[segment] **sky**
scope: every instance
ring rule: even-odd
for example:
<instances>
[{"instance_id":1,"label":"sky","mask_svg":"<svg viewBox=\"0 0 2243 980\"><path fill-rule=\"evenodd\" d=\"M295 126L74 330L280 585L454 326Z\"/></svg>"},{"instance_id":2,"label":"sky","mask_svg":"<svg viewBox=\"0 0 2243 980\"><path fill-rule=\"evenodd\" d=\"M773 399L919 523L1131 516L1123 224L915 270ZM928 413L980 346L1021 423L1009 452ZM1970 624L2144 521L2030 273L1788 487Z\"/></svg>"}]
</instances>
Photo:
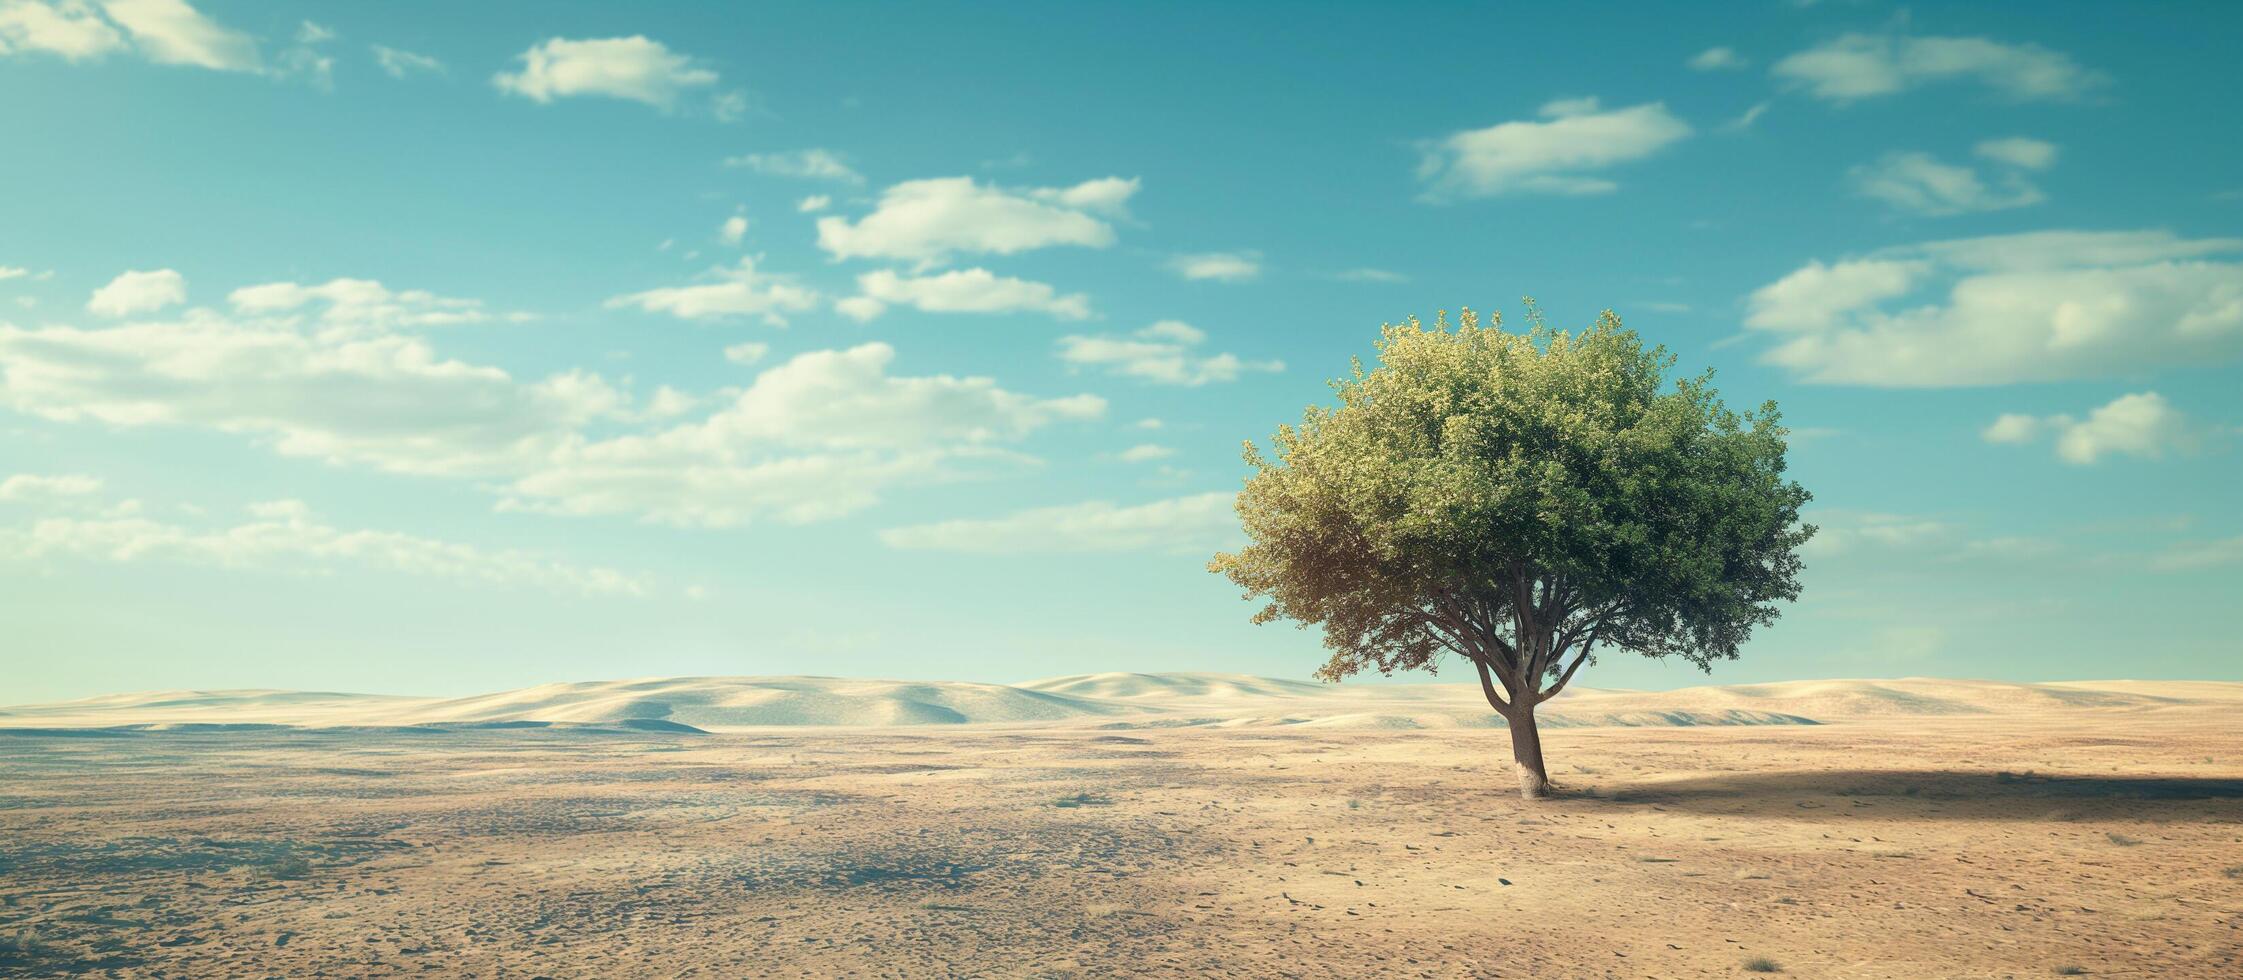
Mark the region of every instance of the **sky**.
<instances>
[{"instance_id":1,"label":"sky","mask_svg":"<svg viewBox=\"0 0 2243 980\"><path fill-rule=\"evenodd\" d=\"M1624 654L1602 656L1581 684L1646 688L1813 677L2242 678L2243 132L2233 107L2243 6L2201 4L1291 4L494 4L0 0L0 704L153 689L257 687L460 694L555 681L694 674L813 674L1007 682L1081 672L1195 670L1305 677L1325 659L1316 631L1248 623L1253 607L1204 563L1235 544L1241 448L1320 401L1387 322L1468 306L1510 317L1533 295L1556 326L1585 326L1608 307L1741 408L1776 399L1792 429L1792 474L1815 495L1802 599L1713 673Z\"/></svg>"}]
</instances>

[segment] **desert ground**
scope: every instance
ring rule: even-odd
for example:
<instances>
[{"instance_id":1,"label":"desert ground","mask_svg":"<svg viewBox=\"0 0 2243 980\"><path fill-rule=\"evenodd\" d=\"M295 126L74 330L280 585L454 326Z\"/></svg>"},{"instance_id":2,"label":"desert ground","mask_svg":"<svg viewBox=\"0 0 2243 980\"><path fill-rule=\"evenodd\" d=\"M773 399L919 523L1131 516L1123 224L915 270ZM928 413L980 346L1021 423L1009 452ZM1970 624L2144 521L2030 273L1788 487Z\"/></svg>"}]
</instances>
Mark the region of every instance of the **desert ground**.
<instances>
[{"instance_id":1,"label":"desert ground","mask_svg":"<svg viewBox=\"0 0 2243 980\"><path fill-rule=\"evenodd\" d=\"M1461 684L1341 687L1207 675L1098 675L1009 686L766 678L684 678L543 687L467 700L256 692L172 692L0 710L0 975L224 977L1255 976L1711 977L1771 972L1810 977L2243 977L2243 684L2120 682L2038 686L1948 681L1830 681L1662 692L1582 691L1545 705L1556 799L1518 799L1504 730Z\"/></svg>"}]
</instances>

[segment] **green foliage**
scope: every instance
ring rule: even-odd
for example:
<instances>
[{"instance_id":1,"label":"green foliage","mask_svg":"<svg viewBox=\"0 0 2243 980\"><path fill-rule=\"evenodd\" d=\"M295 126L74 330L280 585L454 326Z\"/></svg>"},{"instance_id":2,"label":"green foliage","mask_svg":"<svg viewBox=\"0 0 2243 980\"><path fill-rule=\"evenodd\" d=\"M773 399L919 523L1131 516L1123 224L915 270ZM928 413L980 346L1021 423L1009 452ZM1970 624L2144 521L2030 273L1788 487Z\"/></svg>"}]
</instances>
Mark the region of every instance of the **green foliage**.
<instances>
[{"instance_id":1,"label":"green foliage","mask_svg":"<svg viewBox=\"0 0 2243 980\"><path fill-rule=\"evenodd\" d=\"M1543 325L1529 301L1530 331L1514 334L1466 309L1452 331L1444 313L1429 330L1416 321L1382 327L1378 367L1332 383L1338 406L1310 406L1299 425L1279 427L1270 458L1249 442L1244 457L1255 469L1236 505L1251 544L1213 559L1209 567L1267 603L1254 619L1322 626L1331 657L1318 675L1332 681L1363 671L1432 670L1448 654L1464 656L1528 707L1553 695L1598 646L1685 659L1703 669L1735 654L1754 628L1777 618L1776 603L1797 598L1798 548L1815 530L1798 519L1809 493L1785 477L1785 432L1773 402L1741 415L1723 406L1707 374L1667 383L1675 359L1662 348L1648 348L1609 311L1587 330L1569 334Z\"/></svg>"}]
</instances>

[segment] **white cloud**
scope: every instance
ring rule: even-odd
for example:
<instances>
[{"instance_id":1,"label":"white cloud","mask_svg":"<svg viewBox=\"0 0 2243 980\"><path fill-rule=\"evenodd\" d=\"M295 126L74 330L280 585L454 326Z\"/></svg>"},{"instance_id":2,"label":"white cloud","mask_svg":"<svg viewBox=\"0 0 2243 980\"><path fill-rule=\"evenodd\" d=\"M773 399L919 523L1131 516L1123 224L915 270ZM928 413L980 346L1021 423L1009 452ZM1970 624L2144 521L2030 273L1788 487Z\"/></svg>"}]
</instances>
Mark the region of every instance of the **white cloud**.
<instances>
[{"instance_id":1,"label":"white cloud","mask_svg":"<svg viewBox=\"0 0 2243 980\"><path fill-rule=\"evenodd\" d=\"M1983 441L1996 444L2025 444L2036 440L2044 430L2041 418L2027 414L2005 413L1980 431Z\"/></svg>"},{"instance_id":2,"label":"white cloud","mask_svg":"<svg viewBox=\"0 0 2243 980\"><path fill-rule=\"evenodd\" d=\"M766 342L744 342L728 346L724 350L724 355L727 360L737 364L750 365L758 362L768 355L770 347Z\"/></svg>"},{"instance_id":3,"label":"white cloud","mask_svg":"<svg viewBox=\"0 0 2243 980\"><path fill-rule=\"evenodd\" d=\"M2183 543L2170 546L2150 559L2151 568L2160 571L2193 571L2230 565L2243 564L2243 535L2224 539Z\"/></svg>"},{"instance_id":4,"label":"white cloud","mask_svg":"<svg viewBox=\"0 0 2243 980\"><path fill-rule=\"evenodd\" d=\"M762 373L726 407L702 424L697 436L831 448L878 448L903 449L950 444L980 444L1015 440L1055 421L1096 419L1104 413L1105 401L1090 394L1044 400L1000 389L991 378L942 375L903 378L887 373L896 351L885 343L868 343L846 349L806 352Z\"/></svg>"},{"instance_id":5,"label":"white cloud","mask_svg":"<svg viewBox=\"0 0 2243 980\"><path fill-rule=\"evenodd\" d=\"M1949 522L1907 515L1824 509L1807 516L1806 521L1817 526L1817 532L1801 549L1803 555L1831 557L1867 550L1911 549L1945 545L1953 541L1960 531L1959 527Z\"/></svg>"},{"instance_id":6,"label":"white cloud","mask_svg":"<svg viewBox=\"0 0 2243 980\"><path fill-rule=\"evenodd\" d=\"M1840 102L1887 95L1942 81L1973 80L2007 97L2020 100L2077 98L2106 82L2102 74L2082 68L2067 55L2032 44L2010 44L1976 37L1913 37L1851 33L1819 46L1787 56L1770 69L1778 79L1820 98Z\"/></svg>"},{"instance_id":7,"label":"white cloud","mask_svg":"<svg viewBox=\"0 0 2243 980\"><path fill-rule=\"evenodd\" d=\"M2008 561L2039 561L2061 553L2064 549L2060 541L2028 536L2005 536L1965 542L1961 548L1943 559L1947 561L1974 561L1985 560Z\"/></svg>"},{"instance_id":8,"label":"white cloud","mask_svg":"<svg viewBox=\"0 0 2243 980\"><path fill-rule=\"evenodd\" d=\"M1156 444L1147 443L1133 446L1120 453L1118 457L1121 461L1129 463L1142 463L1172 457L1176 451L1172 448Z\"/></svg>"},{"instance_id":9,"label":"white cloud","mask_svg":"<svg viewBox=\"0 0 2243 980\"><path fill-rule=\"evenodd\" d=\"M1230 282L1248 281L1258 277L1262 271L1261 258L1259 252L1216 252L1180 255L1171 260L1170 267L1185 279Z\"/></svg>"},{"instance_id":10,"label":"white cloud","mask_svg":"<svg viewBox=\"0 0 2243 980\"><path fill-rule=\"evenodd\" d=\"M1983 563L1998 562L2045 564L2050 557L2063 551L2063 543L2046 538L2011 535L1976 538L1965 525L1930 517L1818 507L1802 517L1818 531L1800 550L1818 568L1826 561L1842 565L1900 563L1893 567L1921 570L1926 561Z\"/></svg>"},{"instance_id":11,"label":"white cloud","mask_svg":"<svg viewBox=\"0 0 2243 980\"><path fill-rule=\"evenodd\" d=\"M2014 169L1999 175L1991 185L1972 167L1944 163L1921 151L1888 153L1873 164L1854 167L1849 175L1857 192L1900 209L1931 216L1940 216L2024 207L2044 201L2044 194Z\"/></svg>"},{"instance_id":12,"label":"white cloud","mask_svg":"<svg viewBox=\"0 0 2243 980\"><path fill-rule=\"evenodd\" d=\"M1881 301L1907 294L1929 266L1923 260L1891 259L1861 259L1825 264L1816 259L1778 281L1756 291L1751 297L1747 325L1763 330L1811 331L1836 327L1847 315Z\"/></svg>"},{"instance_id":13,"label":"white cloud","mask_svg":"<svg viewBox=\"0 0 2243 980\"><path fill-rule=\"evenodd\" d=\"M26 51L47 52L73 62L101 56L124 46L123 36L97 13L92 4L81 0L61 0L54 2L39 0L0 0L0 56Z\"/></svg>"},{"instance_id":14,"label":"white cloud","mask_svg":"<svg viewBox=\"0 0 2243 980\"><path fill-rule=\"evenodd\" d=\"M441 73L445 70L443 65L437 58L376 44L369 46L379 67L392 78L402 79L414 74L427 73Z\"/></svg>"},{"instance_id":15,"label":"white cloud","mask_svg":"<svg viewBox=\"0 0 2243 980\"><path fill-rule=\"evenodd\" d=\"M834 303L836 311L861 323L873 320L884 314L887 308L885 303L867 296L844 297Z\"/></svg>"},{"instance_id":16,"label":"white cloud","mask_svg":"<svg viewBox=\"0 0 2243 980\"><path fill-rule=\"evenodd\" d=\"M1771 106L1770 102L1762 101L1748 108L1745 112L1723 124L1721 128L1725 131L1734 132L1742 131L1751 127L1766 113Z\"/></svg>"},{"instance_id":17,"label":"white cloud","mask_svg":"<svg viewBox=\"0 0 2243 980\"><path fill-rule=\"evenodd\" d=\"M685 414L701 404L699 399L687 393L668 385L660 385L640 414L642 418L665 419Z\"/></svg>"},{"instance_id":18,"label":"white cloud","mask_svg":"<svg viewBox=\"0 0 2243 980\"><path fill-rule=\"evenodd\" d=\"M959 520L883 530L880 539L893 548L997 554L1040 552L1074 553L1155 550L1175 553L1212 550L1237 537L1237 519L1233 511L1234 493L1214 492L1169 499L1135 506L1120 506L1104 501L1034 509L991 520Z\"/></svg>"},{"instance_id":19,"label":"white cloud","mask_svg":"<svg viewBox=\"0 0 2243 980\"><path fill-rule=\"evenodd\" d=\"M894 350L883 344L802 354L763 372L748 386L704 396L664 387L641 408L598 375L572 370L534 381L518 380L501 369L442 358L419 336L328 328L295 315L220 314L195 308L172 322L132 322L100 329L0 326L0 406L60 422L93 422L122 427L187 427L249 436L285 455L395 472L473 480L498 495L501 508L567 514L622 514L678 524L724 526L764 516L799 522L837 516L870 505L897 484L966 478L1036 463L1010 446L1049 425L1102 418L1106 402L1089 394L1044 399L1003 389L989 378L891 375ZM727 347L727 359L748 364L769 352L762 344ZM698 417L649 429L646 422L697 413Z\"/></svg>"},{"instance_id":20,"label":"white cloud","mask_svg":"<svg viewBox=\"0 0 2243 980\"><path fill-rule=\"evenodd\" d=\"M1705 71L1737 70L1746 67L1749 63L1729 47L1713 47L1700 52L1685 63L1694 70Z\"/></svg>"},{"instance_id":21,"label":"white cloud","mask_svg":"<svg viewBox=\"0 0 2243 980\"><path fill-rule=\"evenodd\" d=\"M1137 179L1101 178L1066 188L1010 189L980 184L969 176L908 181L887 188L873 212L854 222L836 215L817 220L819 246L837 258L888 258L935 265L955 253L1009 254L1061 244L1100 248L1113 244L1114 232L1106 219L1118 216L1139 185Z\"/></svg>"},{"instance_id":22,"label":"white cloud","mask_svg":"<svg viewBox=\"0 0 2243 980\"><path fill-rule=\"evenodd\" d=\"M765 515L792 522L828 519L871 506L889 484L954 478L957 466L1025 463L1025 459L999 448L1058 421L1098 419L1107 406L1090 394L1045 400L1004 390L987 378L947 376L900 377L887 374L895 350L875 342L849 349L805 353L759 374L754 383L702 420L663 431L571 446L549 464L509 485L507 507L566 514L639 514L659 522L693 526L731 526Z\"/></svg>"},{"instance_id":23,"label":"white cloud","mask_svg":"<svg viewBox=\"0 0 2243 980\"><path fill-rule=\"evenodd\" d=\"M1409 281L1409 277L1401 273L1385 269L1366 267L1361 267L1341 271L1333 276L1340 281L1383 283L1403 283Z\"/></svg>"},{"instance_id":24,"label":"white cloud","mask_svg":"<svg viewBox=\"0 0 2243 980\"><path fill-rule=\"evenodd\" d=\"M744 90L736 89L716 94L711 100L710 107L712 115L720 121L729 122L736 121L746 115L751 107L750 99Z\"/></svg>"},{"instance_id":25,"label":"white cloud","mask_svg":"<svg viewBox=\"0 0 2243 980\"><path fill-rule=\"evenodd\" d=\"M499 89L545 104L556 98L593 95L637 101L671 112L685 92L714 85L720 79L716 71L694 66L691 59L643 36L577 40L553 37L518 55L523 67L517 72L497 74L492 80Z\"/></svg>"},{"instance_id":26,"label":"white cloud","mask_svg":"<svg viewBox=\"0 0 2243 980\"><path fill-rule=\"evenodd\" d=\"M179 273L168 268L148 271L128 271L117 276L109 283L93 292L86 307L89 311L100 315L116 317L151 311L185 302L185 278Z\"/></svg>"},{"instance_id":27,"label":"white cloud","mask_svg":"<svg viewBox=\"0 0 2243 980\"><path fill-rule=\"evenodd\" d=\"M2069 463L2087 466L2112 453L2155 459L2174 449L2186 448L2190 441L2185 416L2155 392L2124 395L2091 411L2085 420L2062 426L2056 442L2059 457Z\"/></svg>"},{"instance_id":28,"label":"white cloud","mask_svg":"<svg viewBox=\"0 0 2243 980\"><path fill-rule=\"evenodd\" d=\"M748 221L744 216L735 214L724 221L720 228L719 234L722 241L729 245L737 245L741 243L748 228Z\"/></svg>"},{"instance_id":29,"label":"white cloud","mask_svg":"<svg viewBox=\"0 0 2243 980\"><path fill-rule=\"evenodd\" d=\"M98 330L53 326L30 330L0 325L0 405L59 422L89 420L122 427L188 426L256 436L280 453L412 473L476 475L502 472L548 453L581 424L617 412L623 398L597 376L572 371L524 384L500 370L440 358L419 338L329 332L310 336L286 324L227 318L199 309L174 322L133 323Z\"/></svg>"},{"instance_id":30,"label":"white cloud","mask_svg":"<svg viewBox=\"0 0 2243 980\"><path fill-rule=\"evenodd\" d=\"M1978 385L2112 376L2164 365L2220 362L2243 352L2243 264L2210 258L2243 252L2243 239L2182 239L2163 231L2107 232L2052 231L1928 243L1891 249L1828 265L1816 260L1751 295L1746 325L1777 334L1780 342L1762 357L1814 382L1902 387Z\"/></svg>"},{"instance_id":31,"label":"white cloud","mask_svg":"<svg viewBox=\"0 0 2243 980\"><path fill-rule=\"evenodd\" d=\"M2003 444L2028 444L2046 435L2053 435L2058 458L2075 465L2092 465L2108 455L2120 454L2149 459L2162 458L2167 452L2192 448L2195 440L2186 416L2155 391L2124 395L2090 411L2084 420L2061 414L2044 417L2013 413L2003 414L1980 433L1987 442Z\"/></svg>"},{"instance_id":32,"label":"white cloud","mask_svg":"<svg viewBox=\"0 0 2243 980\"><path fill-rule=\"evenodd\" d=\"M848 164L841 155L827 149L811 148L798 151L748 154L726 158L726 166L746 168L762 174L793 178L831 181L850 184L862 184L864 178Z\"/></svg>"},{"instance_id":33,"label":"white cloud","mask_svg":"<svg viewBox=\"0 0 2243 980\"><path fill-rule=\"evenodd\" d=\"M755 257L742 257L736 265L710 270L711 281L694 285L659 288L612 298L605 304L610 308L635 307L652 312L662 312L686 319L710 319L737 316L756 316L773 325L784 325L784 313L806 311L818 305L818 292L796 284L791 277L758 272Z\"/></svg>"},{"instance_id":34,"label":"white cloud","mask_svg":"<svg viewBox=\"0 0 2243 980\"><path fill-rule=\"evenodd\" d=\"M1595 98L1553 100L1542 108L1543 121L1512 121L1483 129L1462 131L1423 146L1418 178L1426 185L1426 197L1436 200L1521 193L1594 194L1612 192L1618 184L1592 173L1651 155L1691 134L1691 128L1657 102L1600 112Z\"/></svg>"},{"instance_id":35,"label":"white cloud","mask_svg":"<svg viewBox=\"0 0 2243 980\"><path fill-rule=\"evenodd\" d=\"M20 503L27 502L50 502L84 497L100 493L104 484L100 478L79 474L51 475L29 474L15 474L0 480L0 502Z\"/></svg>"},{"instance_id":36,"label":"white cloud","mask_svg":"<svg viewBox=\"0 0 2243 980\"><path fill-rule=\"evenodd\" d=\"M0 281L30 276L30 270L22 267L0 266Z\"/></svg>"},{"instance_id":37,"label":"white cloud","mask_svg":"<svg viewBox=\"0 0 2243 980\"><path fill-rule=\"evenodd\" d=\"M1195 386L1236 380L1245 371L1272 372L1283 370L1282 361L1247 362L1232 354L1200 355L1195 349L1206 340L1204 332L1181 321L1161 321L1128 335L1064 336L1059 342L1059 357L1070 366L1101 368L1107 372L1159 384Z\"/></svg>"},{"instance_id":38,"label":"white cloud","mask_svg":"<svg viewBox=\"0 0 2243 980\"><path fill-rule=\"evenodd\" d=\"M0 559L26 562L65 559L117 562L164 561L204 567L322 572L339 565L356 565L398 573L501 587L531 587L573 594L639 596L650 590L645 579L606 568L577 565L517 550L490 551L458 543L387 531L341 529L315 520L308 507L297 501L274 501L250 507L251 519L228 527L194 528L137 517L48 517L20 526L0 526Z\"/></svg>"},{"instance_id":39,"label":"white cloud","mask_svg":"<svg viewBox=\"0 0 2243 980\"><path fill-rule=\"evenodd\" d=\"M373 330L480 323L494 319L479 301L439 296L424 290L393 291L374 280L338 278L314 286L282 281L239 288L229 294L228 301L240 313L255 315L291 315L317 309L316 323L327 327Z\"/></svg>"},{"instance_id":40,"label":"white cloud","mask_svg":"<svg viewBox=\"0 0 2243 980\"><path fill-rule=\"evenodd\" d=\"M216 70L259 71L261 64L254 38L216 23L181 0L106 0L104 8L109 17L130 34L135 44L148 59L159 64L186 65Z\"/></svg>"},{"instance_id":41,"label":"white cloud","mask_svg":"<svg viewBox=\"0 0 2243 980\"><path fill-rule=\"evenodd\" d=\"M1975 145L1974 152L1983 157L2024 169L2044 170L2055 163L2060 150L2054 143L2025 137L2009 137L1982 141Z\"/></svg>"},{"instance_id":42,"label":"white cloud","mask_svg":"<svg viewBox=\"0 0 2243 980\"><path fill-rule=\"evenodd\" d=\"M314 86L325 91L333 91L334 58L317 46L337 38L333 30L307 20L303 22L296 36L296 43L282 51L278 59L279 67L272 73L278 76L301 76L309 79Z\"/></svg>"},{"instance_id":43,"label":"white cloud","mask_svg":"<svg viewBox=\"0 0 2243 980\"><path fill-rule=\"evenodd\" d=\"M804 197L797 204L797 213L812 213L825 210L831 205L831 196L821 194Z\"/></svg>"},{"instance_id":44,"label":"white cloud","mask_svg":"<svg viewBox=\"0 0 2243 980\"><path fill-rule=\"evenodd\" d=\"M924 312L969 313L1041 312L1063 319L1079 320L1091 316L1088 297L1081 293L1061 295L1049 284L995 275L982 267L910 278L889 270L879 270L858 276L861 294L836 305L844 313L863 322L879 315L889 305L909 306Z\"/></svg>"},{"instance_id":45,"label":"white cloud","mask_svg":"<svg viewBox=\"0 0 2243 980\"><path fill-rule=\"evenodd\" d=\"M152 63L226 71L265 72L255 38L216 22L182 0L19 0L0 0L0 57L23 52L44 52L75 62L99 58L130 47ZM329 39L333 34L307 21L298 33L297 45L286 54L284 68L271 75L307 74L323 82L333 63L309 47Z\"/></svg>"}]
</instances>

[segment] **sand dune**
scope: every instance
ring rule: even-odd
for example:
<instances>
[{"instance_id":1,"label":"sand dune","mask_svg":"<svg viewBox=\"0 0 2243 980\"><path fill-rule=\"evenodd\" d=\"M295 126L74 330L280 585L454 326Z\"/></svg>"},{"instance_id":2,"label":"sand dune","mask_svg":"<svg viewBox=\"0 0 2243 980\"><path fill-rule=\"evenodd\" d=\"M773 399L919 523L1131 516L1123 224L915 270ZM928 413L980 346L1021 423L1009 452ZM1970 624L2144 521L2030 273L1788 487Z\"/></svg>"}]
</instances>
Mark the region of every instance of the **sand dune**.
<instances>
[{"instance_id":1,"label":"sand dune","mask_svg":"<svg viewBox=\"0 0 2243 980\"><path fill-rule=\"evenodd\" d=\"M1312 682L1226 673L1139 673L1111 672L1095 674L1063 676L1025 682L1018 687L1082 697L1133 701L1187 698L1318 697L1341 693L1342 687Z\"/></svg>"},{"instance_id":2,"label":"sand dune","mask_svg":"<svg viewBox=\"0 0 2243 980\"><path fill-rule=\"evenodd\" d=\"M491 695L425 703L401 716L417 722L536 720L586 722L657 718L706 728L809 725L871 727L937 724L986 724L1051 721L1122 713L1130 709L1098 701L1004 685L951 682L914 682L814 677L688 677L547 685Z\"/></svg>"},{"instance_id":3,"label":"sand dune","mask_svg":"<svg viewBox=\"0 0 2243 980\"><path fill-rule=\"evenodd\" d=\"M666 724L709 730L788 726L883 728L936 725L1089 725L1112 728L1311 726L1341 728L1436 729L1501 727L1474 684L1332 684L1221 673L1106 673L1047 678L1014 685L805 677L684 677L553 684L460 698L260 690L170 691L112 695L52 704L0 708L0 727L85 728L144 726L458 727L539 724L627 730ZM2183 705L2243 703L2243 684L2219 682L2072 682L2041 684L1910 678L1891 680L1820 680L1653 691L1582 689L1570 691L1541 708L1540 719L1551 728L1819 724L1888 717L1966 717L2072 711L2143 711Z\"/></svg>"},{"instance_id":4,"label":"sand dune","mask_svg":"<svg viewBox=\"0 0 2243 980\"><path fill-rule=\"evenodd\" d=\"M599 726L660 721L709 730L774 726L898 727L919 725L1041 723L1140 712L1132 706L1007 685L801 677L684 677L541 685L512 691L453 699L266 691L161 692L0 709L0 727L94 727L223 723L317 727L446 726L536 722Z\"/></svg>"}]
</instances>

